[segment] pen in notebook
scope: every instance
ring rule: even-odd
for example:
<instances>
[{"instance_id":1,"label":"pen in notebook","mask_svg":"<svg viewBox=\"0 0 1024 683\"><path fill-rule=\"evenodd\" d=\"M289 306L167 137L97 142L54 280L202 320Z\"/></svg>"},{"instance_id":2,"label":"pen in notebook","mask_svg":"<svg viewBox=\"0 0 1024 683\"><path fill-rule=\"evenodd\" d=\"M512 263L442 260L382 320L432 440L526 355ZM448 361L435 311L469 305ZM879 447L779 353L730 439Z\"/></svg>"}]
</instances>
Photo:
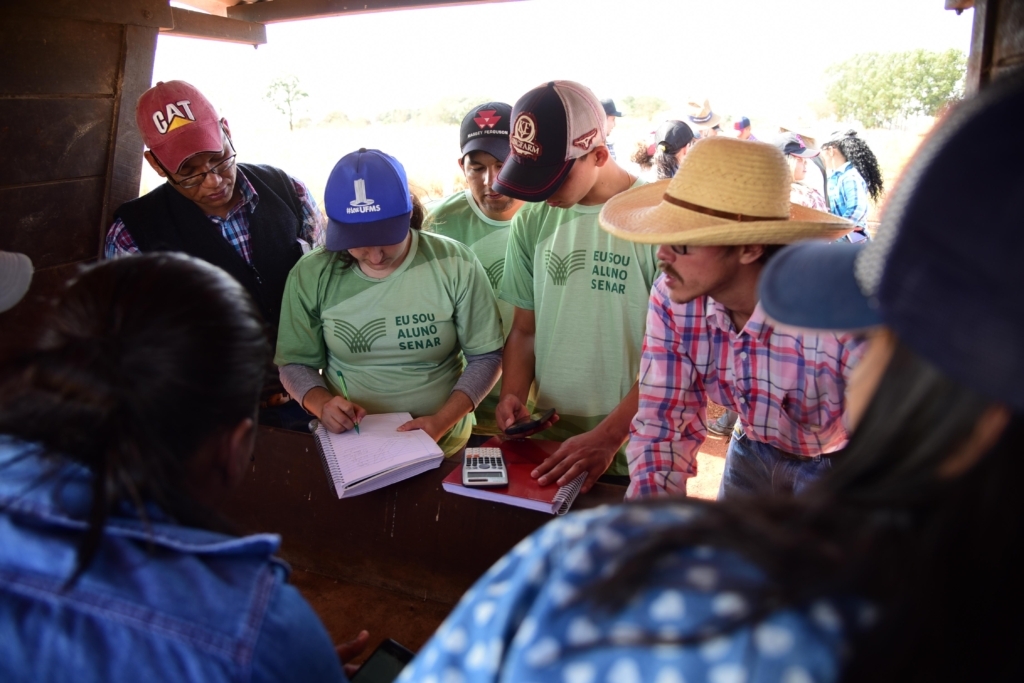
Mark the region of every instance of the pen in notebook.
<instances>
[{"instance_id":1,"label":"pen in notebook","mask_svg":"<svg viewBox=\"0 0 1024 683\"><path fill-rule=\"evenodd\" d=\"M345 380L343 375L340 371L336 371L338 377L339 377L344 397L347 401L351 401ZM354 421L354 429L357 434L361 433L360 432L359 427L359 423L356 421Z\"/></svg>"}]
</instances>

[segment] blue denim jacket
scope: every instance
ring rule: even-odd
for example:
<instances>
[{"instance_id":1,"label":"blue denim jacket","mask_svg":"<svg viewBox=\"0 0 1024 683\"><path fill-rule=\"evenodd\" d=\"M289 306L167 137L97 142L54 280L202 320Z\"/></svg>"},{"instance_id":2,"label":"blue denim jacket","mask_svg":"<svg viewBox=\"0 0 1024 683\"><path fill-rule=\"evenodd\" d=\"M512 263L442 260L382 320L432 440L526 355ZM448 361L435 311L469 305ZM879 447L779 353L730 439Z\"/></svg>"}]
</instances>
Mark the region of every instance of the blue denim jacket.
<instances>
[{"instance_id":1,"label":"blue denim jacket","mask_svg":"<svg viewBox=\"0 0 1024 683\"><path fill-rule=\"evenodd\" d=\"M76 546L84 531L91 497L89 471L74 463L48 461L31 454L29 445L0 436L0 681L144 682L169 681L345 681L345 677L329 637L315 613L294 588L286 584L288 566L271 556L279 547L280 537L268 533L238 538L178 525L158 512L148 526L128 512L109 518L96 559L73 587L65 591L64 584L75 568Z\"/></svg>"}]
</instances>

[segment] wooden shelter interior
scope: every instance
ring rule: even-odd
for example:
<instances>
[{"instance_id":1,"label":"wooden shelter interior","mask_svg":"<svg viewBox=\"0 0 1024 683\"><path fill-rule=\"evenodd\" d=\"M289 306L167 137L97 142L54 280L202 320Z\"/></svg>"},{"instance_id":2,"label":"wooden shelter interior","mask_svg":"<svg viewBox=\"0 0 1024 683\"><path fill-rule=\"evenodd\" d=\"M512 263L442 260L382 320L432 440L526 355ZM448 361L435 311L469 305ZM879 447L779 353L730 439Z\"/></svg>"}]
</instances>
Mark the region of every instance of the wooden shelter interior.
<instances>
[{"instance_id":1,"label":"wooden shelter interior","mask_svg":"<svg viewBox=\"0 0 1024 683\"><path fill-rule=\"evenodd\" d=\"M272 0L237 4L232 0L187 0L199 12L170 6L166 0L8 0L0 9L0 102L0 249L28 254L36 269L30 292L17 307L0 315L0 356L13 353L37 321L39 308L79 266L99 259L104 234L118 205L138 195L144 145L134 123L134 102L150 86L158 34L164 33L252 44L266 43L265 23L378 11L411 11L430 6L470 4L461 0L365 0L353 8L344 0ZM516 542L551 518L544 514L444 494L439 482L457 463L445 463L441 469L364 496L339 501L329 488L311 436L261 427L256 459L247 478L230 502L228 513L243 530L281 533L284 540L280 554L294 566L293 581L308 598L337 642L354 637L362 627L371 631L371 646L389 636L415 650L425 641L473 581ZM975 9L972 42L968 62L969 92L1024 65L1024 0L945 0L935 0L935 12ZM602 483L577 501L577 508L622 501L623 488Z\"/></svg>"}]
</instances>

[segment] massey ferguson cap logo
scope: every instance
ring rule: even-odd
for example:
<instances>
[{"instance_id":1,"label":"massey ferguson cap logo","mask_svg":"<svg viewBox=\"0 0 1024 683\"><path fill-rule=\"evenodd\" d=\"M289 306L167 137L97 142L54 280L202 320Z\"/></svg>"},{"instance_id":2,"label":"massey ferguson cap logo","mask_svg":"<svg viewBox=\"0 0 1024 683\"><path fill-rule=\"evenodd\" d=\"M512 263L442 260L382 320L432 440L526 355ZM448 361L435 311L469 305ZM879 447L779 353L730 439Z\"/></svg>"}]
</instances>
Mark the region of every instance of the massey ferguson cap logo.
<instances>
[{"instance_id":1,"label":"massey ferguson cap logo","mask_svg":"<svg viewBox=\"0 0 1024 683\"><path fill-rule=\"evenodd\" d=\"M542 152L542 146L535 141L537 134L537 126L535 118L532 114L524 112L517 117L514 124L514 130L511 139L511 148L517 155L535 160L539 158Z\"/></svg>"},{"instance_id":2,"label":"massey ferguson cap logo","mask_svg":"<svg viewBox=\"0 0 1024 683\"><path fill-rule=\"evenodd\" d=\"M479 110L473 120L478 126L481 129L489 128L493 129L501 119L501 116L496 116L496 110Z\"/></svg>"},{"instance_id":3,"label":"massey ferguson cap logo","mask_svg":"<svg viewBox=\"0 0 1024 683\"><path fill-rule=\"evenodd\" d=\"M354 181L354 187L355 199L349 202L350 206L346 208L346 214L352 214L374 212L378 212L382 210L381 206L376 203L374 199L367 198L365 183L365 179L359 178Z\"/></svg>"},{"instance_id":4,"label":"massey ferguson cap logo","mask_svg":"<svg viewBox=\"0 0 1024 683\"><path fill-rule=\"evenodd\" d=\"M190 107L192 101L188 100L183 100L176 102L167 104L164 111L157 111L153 113L152 119L159 133L164 134L186 125L193 123L196 119Z\"/></svg>"},{"instance_id":5,"label":"massey ferguson cap logo","mask_svg":"<svg viewBox=\"0 0 1024 683\"><path fill-rule=\"evenodd\" d=\"M592 129L592 130L580 136L573 140L573 146L577 147L585 151L589 151L594 140L598 134L598 129Z\"/></svg>"}]
</instances>

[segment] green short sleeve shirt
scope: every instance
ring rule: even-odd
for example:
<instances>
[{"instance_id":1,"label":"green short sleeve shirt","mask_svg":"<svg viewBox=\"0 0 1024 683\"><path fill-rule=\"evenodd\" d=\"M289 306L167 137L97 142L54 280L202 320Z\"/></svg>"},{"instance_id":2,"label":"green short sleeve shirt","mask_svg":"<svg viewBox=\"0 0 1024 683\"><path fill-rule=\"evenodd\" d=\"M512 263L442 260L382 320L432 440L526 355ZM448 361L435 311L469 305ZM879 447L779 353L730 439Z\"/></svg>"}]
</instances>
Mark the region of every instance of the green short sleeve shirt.
<instances>
[{"instance_id":1,"label":"green short sleeve shirt","mask_svg":"<svg viewBox=\"0 0 1024 683\"><path fill-rule=\"evenodd\" d=\"M650 290L657 273L656 246L628 242L601 230L596 219L603 205L554 208L540 202L525 206L512 221L500 297L516 307L534 311L536 327L534 347L537 409L557 408L561 421L536 438L562 440L592 429L618 405L637 380ZM608 473L629 474L621 448ZM633 187L643 184L639 179Z\"/></svg>"},{"instance_id":2,"label":"green short sleeve shirt","mask_svg":"<svg viewBox=\"0 0 1024 683\"><path fill-rule=\"evenodd\" d=\"M503 334L506 339L511 329L514 306L496 298L503 273L509 232L512 221L497 221L486 216L476 203L470 191L467 189L449 196L431 208L427 223L430 231L456 240L468 246L478 258L483 266L496 299L502 323ZM475 412L477 423L473 431L478 434L492 435L500 433L495 418L495 410L500 393L500 379L489 395L480 403Z\"/></svg>"},{"instance_id":3,"label":"green short sleeve shirt","mask_svg":"<svg viewBox=\"0 0 1024 683\"><path fill-rule=\"evenodd\" d=\"M466 246L445 237L413 230L409 253L397 270L381 280L366 276L357 265L345 269L334 253L319 248L302 257L289 275L284 294L275 363L280 366L293 363L324 369L324 379L334 395L345 395L371 413L406 411L417 417L434 414L443 406L462 371L461 351L470 356L500 350L504 342L498 312L487 276L479 261ZM473 426L471 413L439 441L446 454L451 454L463 446Z\"/></svg>"}]
</instances>

